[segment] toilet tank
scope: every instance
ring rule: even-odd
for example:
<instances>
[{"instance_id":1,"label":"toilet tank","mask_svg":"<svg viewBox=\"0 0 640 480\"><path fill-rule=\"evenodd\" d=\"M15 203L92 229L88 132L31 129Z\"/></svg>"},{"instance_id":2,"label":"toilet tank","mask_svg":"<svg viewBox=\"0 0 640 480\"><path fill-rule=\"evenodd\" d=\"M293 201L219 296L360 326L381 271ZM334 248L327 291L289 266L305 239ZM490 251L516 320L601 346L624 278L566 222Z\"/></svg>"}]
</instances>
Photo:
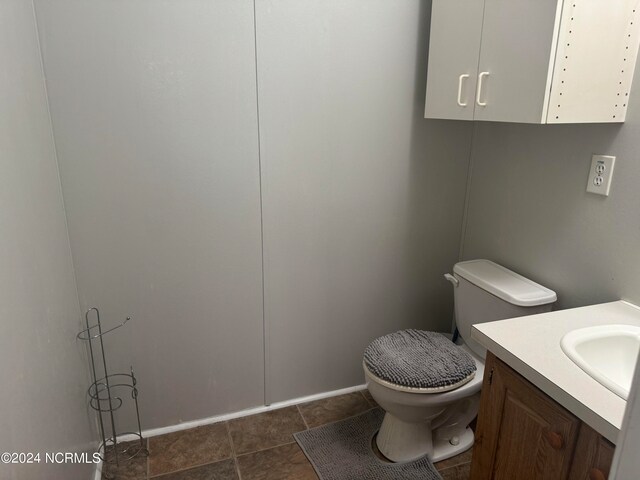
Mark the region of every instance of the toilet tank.
<instances>
[{"instance_id":1,"label":"toilet tank","mask_svg":"<svg viewBox=\"0 0 640 480\"><path fill-rule=\"evenodd\" d=\"M458 263L453 268L453 278L447 276L454 285L454 299L456 322L460 335L468 346L476 353L484 358L487 350L471 338L471 325L498 320L547 312L551 310L553 304L557 298L555 292L495 263L488 260L472 260Z\"/></svg>"}]
</instances>

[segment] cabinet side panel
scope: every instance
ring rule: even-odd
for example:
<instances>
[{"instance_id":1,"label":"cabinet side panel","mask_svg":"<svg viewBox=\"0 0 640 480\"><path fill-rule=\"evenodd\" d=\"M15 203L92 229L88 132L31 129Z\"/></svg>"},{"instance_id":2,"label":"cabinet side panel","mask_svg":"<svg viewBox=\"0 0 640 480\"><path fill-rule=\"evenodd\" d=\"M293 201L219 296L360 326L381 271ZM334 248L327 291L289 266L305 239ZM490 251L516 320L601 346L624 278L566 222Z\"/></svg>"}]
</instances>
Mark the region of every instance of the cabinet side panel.
<instances>
[{"instance_id":1,"label":"cabinet side panel","mask_svg":"<svg viewBox=\"0 0 640 480\"><path fill-rule=\"evenodd\" d=\"M564 0L559 0L556 7L556 16L554 26L552 41L549 57L549 68L548 68L543 105L541 122L546 124L550 102L552 83L558 47L559 35L561 24L562 14L564 10Z\"/></svg>"},{"instance_id":2,"label":"cabinet side panel","mask_svg":"<svg viewBox=\"0 0 640 480\"><path fill-rule=\"evenodd\" d=\"M427 86L425 109L425 118L438 118L464 120L473 120L478 62L484 5L484 0L466 0L460 1L434 0L432 5Z\"/></svg>"},{"instance_id":3,"label":"cabinet side panel","mask_svg":"<svg viewBox=\"0 0 640 480\"><path fill-rule=\"evenodd\" d=\"M475 442L473 450L470 480L486 480L491 479L497 446L498 434L502 417L502 412L506 391L497 366L497 359L491 352L487 352L484 377L481 393L481 401L479 409L477 428L475 434Z\"/></svg>"},{"instance_id":4,"label":"cabinet side panel","mask_svg":"<svg viewBox=\"0 0 640 480\"><path fill-rule=\"evenodd\" d=\"M548 112L548 123L578 123L623 122L625 118L640 39L640 11L640 0L622 0L614 2L604 2L600 0L575 0L564 5L555 62L553 80Z\"/></svg>"}]
</instances>

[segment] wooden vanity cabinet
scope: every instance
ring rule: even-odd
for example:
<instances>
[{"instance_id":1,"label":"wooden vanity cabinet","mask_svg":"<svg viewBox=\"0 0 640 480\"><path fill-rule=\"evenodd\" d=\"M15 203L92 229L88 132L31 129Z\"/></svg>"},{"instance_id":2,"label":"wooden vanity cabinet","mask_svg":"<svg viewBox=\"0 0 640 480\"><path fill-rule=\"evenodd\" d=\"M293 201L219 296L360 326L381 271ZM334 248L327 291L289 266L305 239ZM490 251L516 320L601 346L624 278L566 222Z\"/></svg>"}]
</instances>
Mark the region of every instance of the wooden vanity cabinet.
<instances>
[{"instance_id":1,"label":"wooden vanity cabinet","mask_svg":"<svg viewBox=\"0 0 640 480\"><path fill-rule=\"evenodd\" d=\"M572 414L534 386L492 354L488 352L471 469L471 480L501 479L506 480L606 480L615 447Z\"/></svg>"},{"instance_id":2,"label":"wooden vanity cabinet","mask_svg":"<svg viewBox=\"0 0 640 480\"><path fill-rule=\"evenodd\" d=\"M615 446L608 441L590 427L583 423L581 428L576 447L569 480L605 480L608 478L614 454Z\"/></svg>"}]
</instances>

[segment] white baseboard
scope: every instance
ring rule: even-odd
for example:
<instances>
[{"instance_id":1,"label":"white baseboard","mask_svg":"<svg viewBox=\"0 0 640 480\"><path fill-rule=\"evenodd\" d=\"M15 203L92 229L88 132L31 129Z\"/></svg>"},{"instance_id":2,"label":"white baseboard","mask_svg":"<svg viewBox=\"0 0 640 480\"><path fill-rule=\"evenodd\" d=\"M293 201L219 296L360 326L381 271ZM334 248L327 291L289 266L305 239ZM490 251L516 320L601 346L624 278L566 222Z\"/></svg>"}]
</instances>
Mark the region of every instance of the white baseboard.
<instances>
[{"instance_id":1,"label":"white baseboard","mask_svg":"<svg viewBox=\"0 0 640 480\"><path fill-rule=\"evenodd\" d=\"M342 395L366 389L366 384L363 384L338 390L320 393L308 396L293 399L262 406L247 409L232 413L224 414L162 427L144 430L141 432L144 438L152 437L165 434L189 429L197 427L221 422L233 419L257 414L294 405L323 399L335 396ZM101 463L96 464L94 480L101 480ZM137 436L129 435L118 436L118 441L128 441L137 439Z\"/></svg>"}]
</instances>

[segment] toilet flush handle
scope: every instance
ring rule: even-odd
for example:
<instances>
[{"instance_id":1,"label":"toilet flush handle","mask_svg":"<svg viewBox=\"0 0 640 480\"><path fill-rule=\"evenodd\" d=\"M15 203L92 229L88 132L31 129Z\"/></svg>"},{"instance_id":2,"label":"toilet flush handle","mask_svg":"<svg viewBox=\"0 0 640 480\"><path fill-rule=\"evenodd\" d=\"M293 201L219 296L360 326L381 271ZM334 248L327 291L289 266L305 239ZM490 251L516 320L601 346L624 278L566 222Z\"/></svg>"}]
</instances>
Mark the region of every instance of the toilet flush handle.
<instances>
[{"instance_id":1,"label":"toilet flush handle","mask_svg":"<svg viewBox=\"0 0 640 480\"><path fill-rule=\"evenodd\" d=\"M448 273L444 275L445 279L450 282L455 286L453 287L458 287L459 283L459 281L452 275Z\"/></svg>"}]
</instances>

